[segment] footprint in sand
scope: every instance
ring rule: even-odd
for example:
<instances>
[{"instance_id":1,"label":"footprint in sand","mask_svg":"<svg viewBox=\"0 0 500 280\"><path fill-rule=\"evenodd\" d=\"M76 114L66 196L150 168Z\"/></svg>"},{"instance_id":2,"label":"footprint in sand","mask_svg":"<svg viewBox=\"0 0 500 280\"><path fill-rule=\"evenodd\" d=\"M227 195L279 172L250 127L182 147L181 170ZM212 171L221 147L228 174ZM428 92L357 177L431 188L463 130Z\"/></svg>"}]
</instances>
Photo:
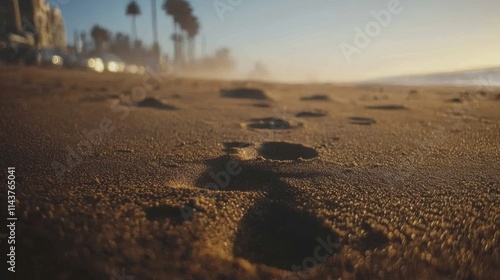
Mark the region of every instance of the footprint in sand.
<instances>
[{"instance_id":1,"label":"footprint in sand","mask_svg":"<svg viewBox=\"0 0 500 280\"><path fill-rule=\"evenodd\" d=\"M177 110L178 108L172 105L169 105L164 103L157 99L151 97L147 97L149 98L146 98L142 101L138 102L137 105L139 107L151 108L163 110Z\"/></svg>"},{"instance_id":2,"label":"footprint in sand","mask_svg":"<svg viewBox=\"0 0 500 280\"><path fill-rule=\"evenodd\" d=\"M349 120L351 124L361 125L365 125L368 126L376 123L377 122L373 119L365 117L350 117Z\"/></svg>"},{"instance_id":3,"label":"footprint in sand","mask_svg":"<svg viewBox=\"0 0 500 280\"><path fill-rule=\"evenodd\" d=\"M294 208L296 201L306 195L301 193L283 180L287 178L304 178L319 175L313 172L303 173L289 173L276 171L277 167L285 161L315 158L319 156L318 152L314 149L301 144L282 142L266 142L256 147L252 144L241 142L224 143L225 150L232 152L236 149L254 149L256 155L260 156L271 161L242 160L228 155L206 161L207 171L197 180L195 185L211 189L215 173L220 187L215 191L243 191L247 192L252 191L264 193L264 197L256 200L254 206L248 210L239 223L238 229L235 235L233 250L233 256L243 258L253 263L262 264L285 270L293 271L295 266L309 268L325 260L339 250L339 235L326 226L319 218L305 211ZM237 175L231 176L220 171L229 162L237 163L240 171ZM319 247L326 244L334 245L322 250L320 260L313 259Z\"/></svg>"},{"instance_id":4,"label":"footprint in sand","mask_svg":"<svg viewBox=\"0 0 500 280\"><path fill-rule=\"evenodd\" d=\"M330 97L328 95L324 94L316 94L311 96L303 97L299 100L303 101L330 101Z\"/></svg>"},{"instance_id":5,"label":"footprint in sand","mask_svg":"<svg viewBox=\"0 0 500 280\"><path fill-rule=\"evenodd\" d=\"M271 104L263 103L256 103L251 105L254 107L263 108L272 108L272 105Z\"/></svg>"},{"instance_id":6,"label":"footprint in sand","mask_svg":"<svg viewBox=\"0 0 500 280\"><path fill-rule=\"evenodd\" d=\"M251 88L237 88L233 89L222 89L221 91L221 95L222 97L231 98L246 99L261 100L268 100L270 99L263 90Z\"/></svg>"},{"instance_id":7,"label":"footprint in sand","mask_svg":"<svg viewBox=\"0 0 500 280\"><path fill-rule=\"evenodd\" d=\"M307 159L311 159L319 156L318 152L314 149L300 144L296 144L284 142L267 142L262 144L259 150L259 154L263 157L267 159L276 160L288 160Z\"/></svg>"},{"instance_id":8,"label":"footprint in sand","mask_svg":"<svg viewBox=\"0 0 500 280\"><path fill-rule=\"evenodd\" d=\"M234 235L225 237L231 239L226 242L230 244L233 257L245 259L254 264L261 264L283 270L283 277L296 278L307 274L305 268L309 269L321 264L340 250L342 242L339 235L328 226L317 216L308 211L295 208L307 194L288 183L290 178L308 178L323 175L315 171L290 171L283 165L293 161L318 158L319 154L315 149L301 144L284 142L265 142L259 145L245 142L227 142L222 144L226 155L204 161L206 169L193 185L204 190L204 194L185 204L196 212L206 212L202 202L212 194L218 197L224 192L254 192L263 194L253 201L253 206L245 210L243 217L239 220ZM363 234L350 240L352 248L362 251L385 247L390 241L384 232L374 227L367 221L362 221ZM156 206L145 209L147 219L154 220L169 219L173 225L178 225L188 220L178 207L166 206ZM243 159L237 156L240 150L253 151L254 156ZM238 174L228 174L226 166L238 167ZM262 160L254 160L260 156Z\"/></svg>"},{"instance_id":9,"label":"footprint in sand","mask_svg":"<svg viewBox=\"0 0 500 280\"><path fill-rule=\"evenodd\" d=\"M376 110L407 110L408 108L403 105L394 105L391 104L387 105L380 105L368 106L364 107L367 109Z\"/></svg>"},{"instance_id":10,"label":"footprint in sand","mask_svg":"<svg viewBox=\"0 0 500 280\"><path fill-rule=\"evenodd\" d=\"M272 117L267 117L269 118L255 118L248 120L250 121L241 125L246 128L255 129L280 130L285 130L299 127L303 126L303 124L298 122L290 121L284 119Z\"/></svg>"},{"instance_id":11,"label":"footprint in sand","mask_svg":"<svg viewBox=\"0 0 500 280\"><path fill-rule=\"evenodd\" d=\"M296 114L296 117L307 118L315 118L327 116L327 112L322 110L313 110L311 111L303 111Z\"/></svg>"}]
</instances>

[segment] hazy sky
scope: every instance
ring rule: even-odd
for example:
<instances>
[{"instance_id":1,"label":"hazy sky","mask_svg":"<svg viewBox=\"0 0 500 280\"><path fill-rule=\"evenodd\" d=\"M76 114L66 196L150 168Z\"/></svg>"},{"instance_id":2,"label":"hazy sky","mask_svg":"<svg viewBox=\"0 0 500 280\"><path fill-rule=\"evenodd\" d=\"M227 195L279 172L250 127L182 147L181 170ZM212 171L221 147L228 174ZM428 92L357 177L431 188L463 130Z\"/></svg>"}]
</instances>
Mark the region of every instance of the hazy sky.
<instances>
[{"instance_id":1,"label":"hazy sky","mask_svg":"<svg viewBox=\"0 0 500 280\"><path fill-rule=\"evenodd\" d=\"M346 0L189 0L202 25L201 33L205 36L209 53L220 47L229 47L238 63L238 70L241 75L248 73L256 61L263 62L275 78L296 81L352 81L390 75L431 72L500 65L500 1L492 0ZM114 32L131 33L131 19L125 15L126 0L48 0L52 5L60 7L66 20L68 43L72 42L74 30L89 30L95 24L99 24ZM355 44L356 28L363 30L374 18L371 12L388 11L389 2L400 2L399 13L392 13L390 22L379 30L372 24L372 36L365 45ZM145 43L152 43L151 0L137 0L143 13L137 20L138 34ZM162 0L157 0L160 38L160 45L168 54L172 54L172 43L168 39L173 30L172 19L161 10ZM213 3L230 4L242 2L220 16ZM361 47L347 59L340 48L341 44ZM201 35L198 41L198 54L201 50Z\"/></svg>"}]
</instances>

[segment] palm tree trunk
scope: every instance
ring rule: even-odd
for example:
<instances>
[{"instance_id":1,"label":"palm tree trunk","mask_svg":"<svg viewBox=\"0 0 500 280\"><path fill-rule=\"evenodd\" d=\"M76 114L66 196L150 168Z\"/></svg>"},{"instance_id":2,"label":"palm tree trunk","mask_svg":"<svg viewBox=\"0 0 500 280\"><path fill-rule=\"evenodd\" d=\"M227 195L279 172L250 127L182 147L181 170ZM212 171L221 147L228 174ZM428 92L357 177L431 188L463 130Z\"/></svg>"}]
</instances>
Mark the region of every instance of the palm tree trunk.
<instances>
[{"instance_id":1,"label":"palm tree trunk","mask_svg":"<svg viewBox=\"0 0 500 280\"><path fill-rule=\"evenodd\" d=\"M183 58L182 60L184 64L188 61L189 52L188 50L189 44L188 40L187 31L184 31L183 34Z\"/></svg>"},{"instance_id":2,"label":"palm tree trunk","mask_svg":"<svg viewBox=\"0 0 500 280\"><path fill-rule=\"evenodd\" d=\"M196 59L196 42L195 37L192 37L191 40L191 57L192 63L194 63Z\"/></svg>"},{"instance_id":3,"label":"palm tree trunk","mask_svg":"<svg viewBox=\"0 0 500 280\"><path fill-rule=\"evenodd\" d=\"M135 45L136 40L137 42L137 37L136 22L136 16L134 16L136 15L132 16L132 31L134 39L134 47Z\"/></svg>"},{"instance_id":4,"label":"palm tree trunk","mask_svg":"<svg viewBox=\"0 0 500 280\"><path fill-rule=\"evenodd\" d=\"M160 57L160 53L158 41L158 32L157 17L157 13L156 8L157 10L156 1L157 0L152 0L152 4L151 2L152 8L152 16L153 34L154 44L157 49L155 49L156 62L159 63Z\"/></svg>"},{"instance_id":5,"label":"palm tree trunk","mask_svg":"<svg viewBox=\"0 0 500 280\"><path fill-rule=\"evenodd\" d=\"M156 0L152 0L152 17L153 33L154 43L158 43L158 32L157 17L157 13L156 8L157 10L156 4Z\"/></svg>"},{"instance_id":6,"label":"palm tree trunk","mask_svg":"<svg viewBox=\"0 0 500 280\"><path fill-rule=\"evenodd\" d=\"M178 25L174 18L174 63L177 68L179 64L179 45L177 33L178 27Z\"/></svg>"}]
</instances>

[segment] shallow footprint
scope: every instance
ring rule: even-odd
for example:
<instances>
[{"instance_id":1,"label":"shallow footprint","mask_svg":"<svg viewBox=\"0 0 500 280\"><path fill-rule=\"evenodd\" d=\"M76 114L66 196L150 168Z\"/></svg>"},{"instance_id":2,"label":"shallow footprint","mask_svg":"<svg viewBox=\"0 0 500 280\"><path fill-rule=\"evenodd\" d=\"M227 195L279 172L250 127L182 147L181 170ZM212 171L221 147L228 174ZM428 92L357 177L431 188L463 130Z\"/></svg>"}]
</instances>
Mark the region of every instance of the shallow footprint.
<instances>
[{"instance_id":1,"label":"shallow footprint","mask_svg":"<svg viewBox=\"0 0 500 280\"><path fill-rule=\"evenodd\" d=\"M304 101L330 101L330 97L324 94L316 94L311 96L303 97L299 100Z\"/></svg>"},{"instance_id":2,"label":"shallow footprint","mask_svg":"<svg viewBox=\"0 0 500 280\"><path fill-rule=\"evenodd\" d=\"M221 91L221 95L222 97L233 98L245 99L262 100L268 100L269 98L265 93L263 90L251 88L236 88L234 89L227 89L229 90L223 89Z\"/></svg>"},{"instance_id":3,"label":"shallow footprint","mask_svg":"<svg viewBox=\"0 0 500 280\"><path fill-rule=\"evenodd\" d=\"M166 104L165 104L159 100L151 97L147 97L149 98L146 98L142 101L137 103L137 106L140 107L145 107L158 109L167 110L177 110L178 108L174 106Z\"/></svg>"},{"instance_id":4,"label":"shallow footprint","mask_svg":"<svg viewBox=\"0 0 500 280\"><path fill-rule=\"evenodd\" d=\"M371 125L376 123L377 122L373 119L364 117L350 117L349 119L351 124L364 125Z\"/></svg>"},{"instance_id":5,"label":"shallow footprint","mask_svg":"<svg viewBox=\"0 0 500 280\"><path fill-rule=\"evenodd\" d=\"M364 107L367 109L378 110L407 110L408 108L403 105L376 105L372 106L368 106Z\"/></svg>"},{"instance_id":6,"label":"shallow footprint","mask_svg":"<svg viewBox=\"0 0 500 280\"><path fill-rule=\"evenodd\" d=\"M271 104L263 103L255 103L257 104L252 104L253 107L264 108L271 108L272 106Z\"/></svg>"},{"instance_id":7,"label":"shallow footprint","mask_svg":"<svg viewBox=\"0 0 500 280\"><path fill-rule=\"evenodd\" d=\"M258 129L280 130L288 129L292 128L292 126L289 121L283 119L270 117L268 118L258 118L250 119L250 122L245 125L249 128Z\"/></svg>"},{"instance_id":8,"label":"shallow footprint","mask_svg":"<svg viewBox=\"0 0 500 280\"><path fill-rule=\"evenodd\" d=\"M327 113L326 111L318 110L313 110L311 111L303 111L296 114L296 117L309 118L319 117L323 117L327 115Z\"/></svg>"}]
</instances>

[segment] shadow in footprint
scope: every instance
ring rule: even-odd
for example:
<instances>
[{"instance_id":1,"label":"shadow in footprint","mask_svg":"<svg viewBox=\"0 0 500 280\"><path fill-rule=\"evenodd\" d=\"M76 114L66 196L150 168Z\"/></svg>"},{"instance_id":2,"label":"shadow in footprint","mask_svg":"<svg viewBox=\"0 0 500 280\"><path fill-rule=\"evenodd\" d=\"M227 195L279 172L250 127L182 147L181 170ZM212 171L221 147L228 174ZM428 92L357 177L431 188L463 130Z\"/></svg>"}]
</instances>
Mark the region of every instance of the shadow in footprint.
<instances>
[{"instance_id":1,"label":"shadow in footprint","mask_svg":"<svg viewBox=\"0 0 500 280\"><path fill-rule=\"evenodd\" d=\"M452 103L462 103L465 101L461 98L452 98L448 100L447 101L447 102Z\"/></svg>"},{"instance_id":2,"label":"shadow in footprint","mask_svg":"<svg viewBox=\"0 0 500 280\"><path fill-rule=\"evenodd\" d=\"M318 218L308 213L290 208L284 204L276 203L276 201L261 201L242 219L236 237L233 252L235 256L244 258L252 262L266 265L286 270L292 270L293 266L303 267L315 265L333 255L338 249L338 235L325 226Z\"/></svg>"},{"instance_id":3,"label":"shadow in footprint","mask_svg":"<svg viewBox=\"0 0 500 280\"><path fill-rule=\"evenodd\" d=\"M280 160L296 160L301 158L304 159L311 159L316 157L320 154L313 148L300 144L289 143L285 142L267 142L262 144L259 150L259 154L267 159Z\"/></svg>"},{"instance_id":4,"label":"shadow in footprint","mask_svg":"<svg viewBox=\"0 0 500 280\"><path fill-rule=\"evenodd\" d=\"M368 249L372 249L385 247L389 242L389 240L387 236L382 231L375 229L369 224L365 222L361 223L361 227L365 232L365 233L361 238L359 244L355 244L354 248L355 247L357 247L362 251L364 251Z\"/></svg>"},{"instance_id":5,"label":"shadow in footprint","mask_svg":"<svg viewBox=\"0 0 500 280\"><path fill-rule=\"evenodd\" d=\"M376 105L372 106L368 106L364 107L367 109L376 110L407 110L408 108L403 105Z\"/></svg>"},{"instance_id":6,"label":"shadow in footprint","mask_svg":"<svg viewBox=\"0 0 500 280\"><path fill-rule=\"evenodd\" d=\"M263 90L250 88L237 88L235 89L228 89L230 90L222 89L221 91L221 95L222 97L233 98L246 99L261 100L265 100L269 99L268 97Z\"/></svg>"},{"instance_id":7,"label":"shadow in footprint","mask_svg":"<svg viewBox=\"0 0 500 280\"><path fill-rule=\"evenodd\" d=\"M303 97L299 100L304 101L328 101L330 100L329 96L328 96L324 94L316 94L311 96Z\"/></svg>"},{"instance_id":8,"label":"shadow in footprint","mask_svg":"<svg viewBox=\"0 0 500 280\"><path fill-rule=\"evenodd\" d=\"M139 107L143 107L159 109L166 110L177 110L178 108L174 106L165 104L155 98L149 97L147 98L146 98L142 101L137 103L138 108Z\"/></svg>"},{"instance_id":9,"label":"shadow in footprint","mask_svg":"<svg viewBox=\"0 0 500 280\"><path fill-rule=\"evenodd\" d=\"M272 195L276 194L282 198L291 198L295 189L282 182L282 178L309 178L321 175L319 172L294 172L290 173L282 172L277 172L268 166L277 166L281 163L267 163L265 168L262 161L241 160L229 155L225 155L217 158L206 160L205 164L207 168L205 172L196 180L195 185L201 188L222 191L263 191ZM308 158L318 154L316 150L299 144L294 144L283 142L266 142L260 147L264 147L264 152L268 152L267 156L273 159L285 159L295 160L299 158ZM225 145L226 148L237 149L239 148L234 146L246 146L248 143L240 142L230 142Z\"/></svg>"},{"instance_id":10,"label":"shadow in footprint","mask_svg":"<svg viewBox=\"0 0 500 280\"><path fill-rule=\"evenodd\" d=\"M147 219L151 221L158 220L169 219L174 225L178 225L183 223L185 220L181 212L179 207L176 207L168 205L160 205L162 206L150 207L146 208L145 211Z\"/></svg>"},{"instance_id":11,"label":"shadow in footprint","mask_svg":"<svg viewBox=\"0 0 500 280\"><path fill-rule=\"evenodd\" d=\"M271 104L261 103L255 103L257 104L252 104L253 107L264 108L271 108L272 106Z\"/></svg>"},{"instance_id":12,"label":"shadow in footprint","mask_svg":"<svg viewBox=\"0 0 500 280\"><path fill-rule=\"evenodd\" d=\"M325 111L316 110L312 111L306 111L300 112L296 114L296 117L308 118L323 117L327 115L327 112Z\"/></svg>"},{"instance_id":13,"label":"shadow in footprint","mask_svg":"<svg viewBox=\"0 0 500 280\"><path fill-rule=\"evenodd\" d=\"M362 125L371 125L376 123L377 122L373 119L364 117L350 117L349 120L351 124Z\"/></svg>"},{"instance_id":14,"label":"shadow in footprint","mask_svg":"<svg viewBox=\"0 0 500 280\"><path fill-rule=\"evenodd\" d=\"M201 188L219 191L262 191L272 193L279 190L284 197L290 197L288 188L281 182L280 178L288 176L286 174L276 173L270 170L263 168L252 162L241 161L228 156L223 156L218 158L212 159L206 161L207 169L202 176L199 177L195 183L195 185Z\"/></svg>"}]
</instances>

